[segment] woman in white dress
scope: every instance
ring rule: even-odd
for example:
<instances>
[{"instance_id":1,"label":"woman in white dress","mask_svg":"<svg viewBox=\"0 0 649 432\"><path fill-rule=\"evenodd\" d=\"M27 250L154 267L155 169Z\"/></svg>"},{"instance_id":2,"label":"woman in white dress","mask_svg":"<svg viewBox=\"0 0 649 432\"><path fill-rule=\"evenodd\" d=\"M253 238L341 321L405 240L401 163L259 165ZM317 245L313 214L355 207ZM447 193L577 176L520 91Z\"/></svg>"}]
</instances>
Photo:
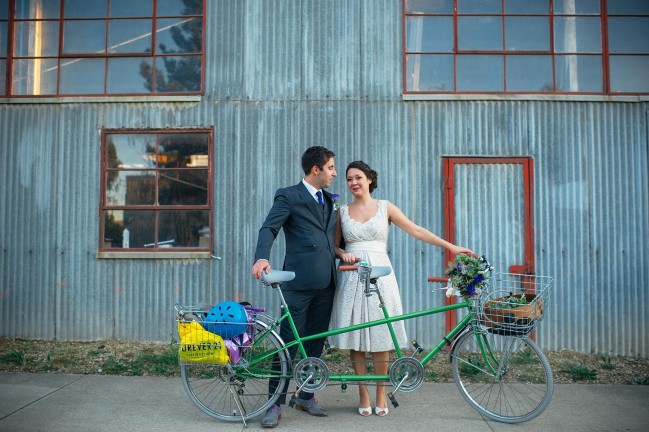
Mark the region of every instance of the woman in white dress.
<instances>
[{"instance_id":1,"label":"woman in white dress","mask_svg":"<svg viewBox=\"0 0 649 432\"><path fill-rule=\"evenodd\" d=\"M476 256L471 250L450 243L412 222L390 201L373 199L371 194L377 187L378 174L361 160L349 164L346 170L347 185L354 198L353 202L340 207L336 232L336 255L344 263L354 263L357 258L367 261L369 265L392 266L387 252L388 226L393 223L413 237L424 242L449 249L454 254L464 254ZM356 374L366 375L366 353L372 353L375 375L388 375L389 353L394 347L387 324L329 337L332 347L350 350L350 356ZM358 282L358 271L339 272L330 328L334 329L383 318L377 296L365 297L364 286ZM394 272L389 275L379 278L377 284L390 316L403 314L401 300ZM372 414L370 397L366 385L359 384L359 415L368 416ZM386 393L383 388L384 383L377 383L375 413L381 417L388 414ZM396 321L393 326L398 343L402 348L409 345L403 321ZM344 249L340 248L344 239Z\"/></svg>"}]
</instances>

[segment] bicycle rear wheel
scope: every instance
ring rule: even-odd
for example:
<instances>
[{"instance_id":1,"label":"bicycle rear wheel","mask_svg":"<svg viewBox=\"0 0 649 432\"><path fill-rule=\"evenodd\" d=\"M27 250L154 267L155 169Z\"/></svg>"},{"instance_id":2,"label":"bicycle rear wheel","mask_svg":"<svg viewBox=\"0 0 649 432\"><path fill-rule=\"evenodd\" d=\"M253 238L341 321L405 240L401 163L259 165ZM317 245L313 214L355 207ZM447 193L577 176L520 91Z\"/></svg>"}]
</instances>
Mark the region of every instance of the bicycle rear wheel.
<instances>
[{"instance_id":1,"label":"bicycle rear wheel","mask_svg":"<svg viewBox=\"0 0 649 432\"><path fill-rule=\"evenodd\" d=\"M290 361L286 351L280 351L275 355L262 360L257 360L267 353L282 349L284 344L276 333L268 330L268 325L260 321L254 323L255 332L253 345L248 347L236 364L229 363L224 365L209 365L185 363L181 365L181 377L185 391L198 408L209 416L226 421L240 421L250 419L262 414L278 399L287 379ZM278 383L273 390L269 395L269 384L272 378Z\"/></svg>"},{"instance_id":2,"label":"bicycle rear wheel","mask_svg":"<svg viewBox=\"0 0 649 432\"><path fill-rule=\"evenodd\" d=\"M451 366L456 385L466 401L481 414L493 420L506 423L518 423L530 420L542 413L548 405L552 397L554 386L551 368L546 358L538 346L526 337L503 336L491 333L479 334L470 331L461 336L454 345L451 354Z\"/></svg>"}]
</instances>

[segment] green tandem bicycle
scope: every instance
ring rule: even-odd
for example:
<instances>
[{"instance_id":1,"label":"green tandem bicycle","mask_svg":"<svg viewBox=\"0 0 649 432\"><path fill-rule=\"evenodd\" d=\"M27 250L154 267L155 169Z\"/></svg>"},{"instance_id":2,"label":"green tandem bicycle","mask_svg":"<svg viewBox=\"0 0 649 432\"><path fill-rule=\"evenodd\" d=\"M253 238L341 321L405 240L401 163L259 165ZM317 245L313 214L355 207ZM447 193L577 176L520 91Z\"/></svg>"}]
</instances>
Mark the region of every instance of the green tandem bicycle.
<instances>
[{"instance_id":1,"label":"green tandem bicycle","mask_svg":"<svg viewBox=\"0 0 649 432\"><path fill-rule=\"evenodd\" d=\"M551 366L542 351L533 340L534 329L548 309L553 278L546 276L495 273L489 279L488 287L478 294L467 299L458 295L455 303L390 317L383 303L377 279L392 272L390 266L340 266L340 270L357 271L366 296L377 296L385 318L305 337L298 334L282 294L281 283L294 279L294 272L273 270L263 276L263 283L276 291L280 298L282 314L278 319L260 309L248 306L248 320L244 338L234 338L238 354L217 362L180 361L181 378L188 397L207 415L226 421L246 421L261 415L277 400L287 380L293 379L298 390L316 393L332 383L340 384L344 390L348 384L385 382L389 389L388 396L394 407L399 406L395 396L400 392L413 392L424 382L425 366L450 344L450 365L453 378L460 393L472 408L487 418L504 423L518 423L531 420L543 412L552 398L554 386ZM310 340L381 325L388 326L394 342L395 358L390 361L387 375L331 374L325 354L321 358L307 357L303 344ZM406 356L396 342L392 326L395 321L412 319L453 311L458 311L459 321L432 349L426 351L414 340L412 353ZM184 306L176 304L178 324L205 320L207 311L197 306ZM285 343L279 336L279 325L291 326L295 340ZM483 256L481 262L486 272L492 272L493 268ZM447 282L446 278L428 277L429 282ZM290 357L289 348L297 346L295 360ZM452 291L453 287L442 287L434 291ZM525 296L525 305L518 301Z\"/></svg>"}]
</instances>

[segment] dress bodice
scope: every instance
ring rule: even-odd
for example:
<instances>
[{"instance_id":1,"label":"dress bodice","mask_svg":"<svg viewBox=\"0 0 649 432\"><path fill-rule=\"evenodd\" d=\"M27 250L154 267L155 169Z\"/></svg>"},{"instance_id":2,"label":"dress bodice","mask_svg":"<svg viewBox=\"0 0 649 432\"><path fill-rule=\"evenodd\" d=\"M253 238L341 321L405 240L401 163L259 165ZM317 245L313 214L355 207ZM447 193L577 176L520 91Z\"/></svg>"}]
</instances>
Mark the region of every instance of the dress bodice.
<instances>
[{"instance_id":1,"label":"dress bodice","mask_svg":"<svg viewBox=\"0 0 649 432\"><path fill-rule=\"evenodd\" d=\"M345 243L345 249L348 253L357 250L365 250L379 252L386 252L389 229L387 210L387 201L383 200L379 200L378 205L378 209L374 216L365 222L359 222L352 219L349 215L348 205L346 204L341 207L341 212L342 230Z\"/></svg>"}]
</instances>

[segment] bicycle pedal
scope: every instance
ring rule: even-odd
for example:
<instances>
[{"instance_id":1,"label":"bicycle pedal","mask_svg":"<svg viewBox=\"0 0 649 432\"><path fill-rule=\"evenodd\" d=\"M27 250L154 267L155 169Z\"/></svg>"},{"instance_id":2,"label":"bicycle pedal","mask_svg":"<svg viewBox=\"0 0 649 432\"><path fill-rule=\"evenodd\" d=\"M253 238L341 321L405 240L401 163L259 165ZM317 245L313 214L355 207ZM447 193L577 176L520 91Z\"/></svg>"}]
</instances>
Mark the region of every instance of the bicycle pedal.
<instances>
[{"instance_id":1,"label":"bicycle pedal","mask_svg":"<svg viewBox=\"0 0 649 432\"><path fill-rule=\"evenodd\" d=\"M423 347L422 349L421 347L415 339L414 338L411 342L414 347L415 347L415 351L413 352L412 357L414 357L419 353L423 351Z\"/></svg>"},{"instance_id":2,"label":"bicycle pedal","mask_svg":"<svg viewBox=\"0 0 649 432\"><path fill-rule=\"evenodd\" d=\"M289 406L290 408L294 408L295 405L297 400L295 393L291 398L289 402Z\"/></svg>"},{"instance_id":3,"label":"bicycle pedal","mask_svg":"<svg viewBox=\"0 0 649 432\"><path fill-rule=\"evenodd\" d=\"M390 392L389 394L388 392L388 397L390 400L394 408L397 408L399 405L397 401L392 392Z\"/></svg>"}]
</instances>

